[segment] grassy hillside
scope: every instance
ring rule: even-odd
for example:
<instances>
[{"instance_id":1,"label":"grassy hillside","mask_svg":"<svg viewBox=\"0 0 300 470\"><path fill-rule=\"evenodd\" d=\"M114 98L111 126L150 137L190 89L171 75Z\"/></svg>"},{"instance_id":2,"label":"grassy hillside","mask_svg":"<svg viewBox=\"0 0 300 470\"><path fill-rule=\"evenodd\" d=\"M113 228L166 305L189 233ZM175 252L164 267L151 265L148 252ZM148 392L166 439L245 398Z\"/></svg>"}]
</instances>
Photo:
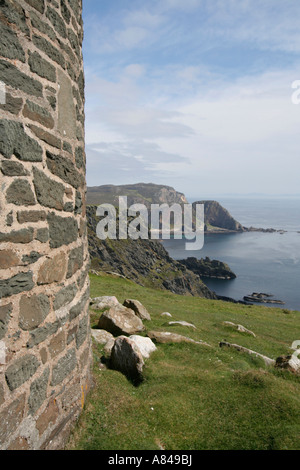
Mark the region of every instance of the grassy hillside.
<instances>
[{"instance_id":1,"label":"grassy hillside","mask_svg":"<svg viewBox=\"0 0 300 470\"><path fill-rule=\"evenodd\" d=\"M99 363L103 352L100 346L94 345L94 370L95 386L88 399L77 427L68 445L68 449L121 450L165 449L170 450L230 449L300 449L300 377L285 371L267 367L261 360L235 350L219 348L219 342L224 340L244 346L275 359L280 355L289 353L292 342L300 338L300 313L274 308L230 304L217 301L183 296L139 286L129 281L108 276L91 276L91 297L103 295L116 295L121 303L126 297L140 300L150 312L152 320L145 323L147 330L173 331L211 344L211 348L195 344L172 344L158 345L157 351L146 361L145 380L139 387L135 387L119 372L99 369ZM183 320L196 324L197 331L180 326L172 327L166 325L167 319L159 315L166 311L170 312L175 320ZM224 320L241 324L256 334L256 338L233 330L223 325ZM92 325L96 326L100 313L91 312Z\"/></svg>"}]
</instances>

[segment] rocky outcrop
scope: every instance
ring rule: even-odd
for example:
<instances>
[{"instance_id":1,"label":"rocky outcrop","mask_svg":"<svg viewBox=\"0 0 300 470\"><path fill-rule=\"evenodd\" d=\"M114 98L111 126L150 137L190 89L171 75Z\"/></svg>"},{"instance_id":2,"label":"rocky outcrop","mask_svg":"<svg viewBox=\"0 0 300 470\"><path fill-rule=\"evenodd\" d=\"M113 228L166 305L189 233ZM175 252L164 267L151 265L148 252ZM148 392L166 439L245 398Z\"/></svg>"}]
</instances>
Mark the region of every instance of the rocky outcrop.
<instances>
[{"instance_id":1,"label":"rocky outcrop","mask_svg":"<svg viewBox=\"0 0 300 470\"><path fill-rule=\"evenodd\" d=\"M137 184L115 186L117 185L104 185L96 187L87 187L87 204L94 204L99 205L105 203L111 204L118 207L119 200L119 196L127 196L128 206L135 204L144 204L149 209L152 204L161 204L165 203L171 205L175 203L180 204L184 204L188 202L184 194L177 191L173 188L168 186L152 184L139 183Z\"/></svg>"},{"instance_id":2,"label":"rocky outcrop","mask_svg":"<svg viewBox=\"0 0 300 470\"><path fill-rule=\"evenodd\" d=\"M144 331L144 326L140 318L137 317L134 311L125 307L121 305L111 307L111 308L103 313L100 318L98 324L98 328L105 330L109 332L115 336L124 335L130 335Z\"/></svg>"},{"instance_id":3,"label":"rocky outcrop","mask_svg":"<svg viewBox=\"0 0 300 470\"><path fill-rule=\"evenodd\" d=\"M111 369L119 371L128 377L133 383L138 384L143 380L143 372L144 362L142 354L137 346L133 340L125 336L119 336L115 341L111 351L111 355L109 361L109 366Z\"/></svg>"},{"instance_id":4,"label":"rocky outcrop","mask_svg":"<svg viewBox=\"0 0 300 470\"><path fill-rule=\"evenodd\" d=\"M217 260L212 260L208 257L199 260L193 257L188 258L183 260L179 260L180 263L184 265L188 269L201 277L229 280L237 278L236 277L235 273L231 270L227 264Z\"/></svg>"},{"instance_id":5,"label":"rocky outcrop","mask_svg":"<svg viewBox=\"0 0 300 470\"><path fill-rule=\"evenodd\" d=\"M210 345L202 341L196 341L188 337L174 333L170 332L160 331L151 331L147 333L148 337L152 339L155 343L167 344L168 343L189 343L198 344L211 347L210 346Z\"/></svg>"},{"instance_id":6,"label":"rocky outcrop","mask_svg":"<svg viewBox=\"0 0 300 470\"><path fill-rule=\"evenodd\" d=\"M193 203L194 215L196 208L195 210L197 204L204 204L204 212L205 232L220 232L224 231L237 232L243 232L245 229L240 223L236 221L226 209L220 204L216 201L206 201L202 200Z\"/></svg>"},{"instance_id":7,"label":"rocky outcrop","mask_svg":"<svg viewBox=\"0 0 300 470\"><path fill-rule=\"evenodd\" d=\"M149 313L145 307L137 300L131 299L126 299L123 304L126 307L134 311L137 316L142 320L146 320L151 321L151 318Z\"/></svg>"}]
</instances>

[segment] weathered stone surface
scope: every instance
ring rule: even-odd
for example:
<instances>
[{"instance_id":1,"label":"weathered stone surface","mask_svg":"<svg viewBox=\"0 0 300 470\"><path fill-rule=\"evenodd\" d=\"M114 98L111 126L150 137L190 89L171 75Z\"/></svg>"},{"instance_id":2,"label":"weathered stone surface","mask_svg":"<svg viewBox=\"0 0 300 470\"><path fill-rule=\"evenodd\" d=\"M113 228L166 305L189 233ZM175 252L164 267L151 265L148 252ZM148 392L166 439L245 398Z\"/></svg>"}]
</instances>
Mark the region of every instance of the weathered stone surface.
<instances>
[{"instance_id":1,"label":"weathered stone surface","mask_svg":"<svg viewBox=\"0 0 300 470\"><path fill-rule=\"evenodd\" d=\"M53 335L55 335L60 325L60 321L57 321L53 323L49 323L42 327L36 329L31 332L30 333L30 338L27 344L27 348L30 349L38 345L43 342L48 338Z\"/></svg>"},{"instance_id":2,"label":"weathered stone surface","mask_svg":"<svg viewBox=\"0 0 300 470\"><path fill-rule=\"evenodd\" d=\"M76 285L74 283L69 286L63 287L55 296L53 304L54 310L58 310L68 304L73 300L76 295L77 291Z\"/></svg>"},{"instance_id":3,"label":"weathered stone surface","mask_svg":"<svg viewBox=\"0 0 300 470\"><path fill-rule=\"evenodd\" d=\"M25 176L28 174L26 170L22 164L18 162L7 160L3 160L1 163L1 169L2 173L6 176Z\"/></svg>"},{"instance_id":4,"label":"weathered stone surface","mask_svg":"<svg viewBox=\"0 0 300 470\"><path fill-rule=\"evenodd\" d=\"M57 216L53 213L50 213L47 218L49 226L50 248L57 248L64 245L67 245L77 240L78 232L78 228L76 220L70 217L63 217Z\"/></svg>"},{"instance_id":5,"label":"weathered stone surface","mask_svg":"<svg viewBox=\"0 0 300 470\"><path fill-rule=\"evenodd\" d=\"M12 59L16 59L25 62L25 53L19 41L17 34L10 28L0 21L0 32L1 36L0 49L0 55L7 58Z\"/></svg>"},{"instance_id":6,"label":"weathered stone surface","mask_svg":"<svg viewBox=\"0 0 300 470\"><path fill-rule=\"evenodd\" d=\"M47 220L46 219L46 212L44 211L37 211L31 210L29 211L22 211L17 213L17 219L20 224L29 223L27 222L34 223Z\"/></svg>"},{"instance_id":7,"label":"weathered stone surface","mask_svg":"<svg viewBox=\"0 0 300 470\"><path fill-rule=\"evenodd\" d=\"M77 189L79 187L83 185L83 178L81 174L76 170L73 163L70 159L62 157L63 156L53 154L47 150L46 154L47 158L47 165L49 169L52 173L60 178L68 184L72 186Z\"/></svg>"},{"instance_id":8,"label":"weathered stone surface","mask_svg":"<svg viewBox=\"0 0 300 470\"><path fill-rule=\"evenodd\" d=\"M152 353L156 351L157 349L155 345L149 337L144 337L137 335L133 335L129 337L135 344L137 346L143 357L143 358L148 359Z\"/></svg>"},{"instance_id":9,"label":"weathered stone surface","mask_svg":"<svg viewBox=\"0 0 300 470\"><path fill-rule=\"evenodd\" d=\"M49 24L42 21L41 16L36 13L37 12L31 11L29 13L32 27L36 29L40 32L49 37L52 41L56 41L56 34L52 27Z\"/></svg>"},{"instance_id":10,"label":"weathered stone surface","mask_svg":"<svg viewBox=\"0 0 300 470\"><path fill-rule=\"evenodd\" d=\"M7 304L9 305L0 306L0 340L2 340L5 336L8 326L11 317L12 309L12 304Z\"/></svg>"},{"instance_id":11,"label":"weathered stone surface","mask_svg":"<svg viewBox=\"0 0 300 470\"><path fill-rule=\"evenodd\" d=\"M47 18L50 20L53 25L55 30L64 38L66 38L67 37L65 24L63 20L54 9L49 6L48 6L46 14Z\"/></svg>"},{"instance_id":12,"label":"weathered stone surface","mask_svg":"<svg viewBox=\"0 0 300 470\"><path fill-rule=\"evenodd\" d=\"M25 161L37 162L41 162L43 153L41 146L33 139L26 134L23 127L22 123L2 119L0 122L0 151L6 158L10 158L12 155L14 153L18 159Z\"/></svg>"},{"instance_id":13,"label":"weathered stone surface","mask_svg":"<svg viewBox=\"0 0 300 470\"><path fill-rule=\"evenodd\" d=\"M168 312L164 312L160 315L163 317L167 317L172 318L172 315Z\"/></svg>"},{"instance_id":14,"label":"weathered stone surface","mask_svg":"<svg viewBox=\"0 0 300 470\"><path fill-rule=\"evenodd\" d=\"M8 387L12 391L18 388L32 377L40 366L40 364L35 356L29 354L18 359L10 365L6 371L5 376Z\"/></svg>"},{"instance_id":15,"label":"weathered stone surface","mask_svg":"<svg viewBox=\"0 0 300 470\"><path fill-rule=\"evenodd\" d=\"M283 369L288 370L293 373L299 374L300 372L300 361L297 356L288 355L286 356L281 356L276 359L275 367Z\"/></svg>"},{"instance_id":16,"label":"weathered stone surface","mask_svg":"<svg viewBox=\"0 0 300 470\"><path fill-rule=\"evenodd\" d=\"M45 5L45 0L25 0L28 4L37 10L41 13L45 12L44 11Z\"/></svg>"},{"instance_id":17,"label":"weathered stone surface","mask_svg":"<svg viewBox=\"0 0 300 470\"><path fill-rule=\"evenodd\" d=\"M25 244L30 243L33 239L33 229L31 228L22 229L17 231L12 231L8 233L0 233L0 242L7 242Z\"/></svg>"},{"instance_id":18,"label":"weathered stone surface","mask_svg":"<svg viewBox=\"0 0 300 470\"><path fill-rule=\"evenodd\" d=\"M175 333L167 332L155 331L151 331L147 333L148 337L152 339L154 342L159 343L178 343L185 342L197 344L201 344L209 346L209 345L201 341L196 341L188 337L183 336Z\"/></svg>"},{"instance_id":19,"label":"weathered stone surface","mask_svg":"<svg viewBox=\"0 0 300 470\"><path fill-rule=\"evenodd\" d=\"M123 305L128 308L134 311L137 316L142 320L146 320L151 321L151 319L150 315L147 310L138 300L128 299L124 301Z\"/></svg>"},{"instance_id":20,"label":"weathered stone surface","mask_svg":"<svg viewBox=\"0 0 300 470\"><path fill-rule=\"evenodd\" d=\"M78 329L76 333L76 346L78 350L82 345L84 342L87 336L88 328L89 325L88 318L86 315L79 323L79 325Z\"/></svg>"},{"instance_id":21,"label":"weathered stone surface","mask_svg":"<svg viewBox=\"0 0 300 470\"><path fill-rule=\"evenodd\" d=\"M29 296L23 295L20 300L19 313L19 324L20 328L26 331L31 331L37 328L47 317L50 311L50 305L49 298L43 294Z\"/></svg>"},{"instance_id":22,"label":"weathered stone surface","mask_svg":"<svg viewBox=\"0 0 300 470\"><path fill-rule=\"evenodd\" d=\"M84 165L84 159L85 161L84 154L84 149L83 151L82 147L77 147L75 150L75 162L78 169L82 168Z\"/></svg>"},{"instance_id":23,"label":"weathered stone surface","mask_svg":"<svg viewBox=\"0 0 300 470\"><path fill-rule=\"evenodd\" d=\"M17 98L13 97L10 93L7 92L5 98L5 104L0 104L0 109L2 109L6 111L15 115L18 115L22 107L23 103L23 102L22 98Z\"/></svg>"},{"instance_id":24,"label":"weathered stone surface","mask_svg":"<svg viewBox=\"0 0 300 470\"><path fill-rule=\"evenodd\" d=\"M28 255L23 255L22 259L22 263L26 264L27 265L33 264L37 262L43 255L34 251L33 251Z\"/></svg>"},{"instance_id":25,"label":"weathered stone surface","mask_svg":"<svg viewBox=\"0 0 300 470\"><path fill-rule=\"evenodd\" d=\"M65 347L65 333L66 332L62 331L59 333L51 339L49 346L49 351L51 358L53 358L57 356L62 352L64 351Z\"/></svg>"},{"instance_id":26,"label":"weathered stone surface","mask_svg":"<svg viewBox=\"0 0 300 470\"><path fill-rule=\"evenodd\" d=\"M7 61L3 60L0 60L0 72L1 80L9 86L15 89L19 89L26 93L39 97L41 97L43 88L41 83L22 72L15 66Z\"/></svg>"},{"instance_id":27,"label":"weathered stone surface","mask_svg":"<svg viewBox=\"0 0 300 470\"><path fill-rule=\"evenodd\" d=\"M102 314L99 320L98 324L98 328L106 330L116 336L123 335L131 335L140 332L144 330L144 326L140 318L138 318L132 310L120 305L118 306L112 307L107 311Z\"/></svg>"},{"instance_id":28,"label":"weathered stone surface","mask_svg":"<svg viewBox=\"0 0 300 470\"><path fill-rule=\"evenodd\" d=\"M41 406L45 400L47 395L47 391L48 383L50 372L49 368L46 368L40 377L33 382L30 387L30 393L28 401L29 409L29 413L33 415Z\"/></svg>"},{"instance_id":29,"label":"weathered stone surface","mask_svg":"<svg viewBox=\"0 0 300 470\"><path fill-rule=\"evenodd\" d=\"M83 255L84 257L83 245L70 251L69 257L67 275L67 279L68 279L74 275L83 265Z\"/></svg>"},{"instance_id":30,"label":"weathered stone surface","mask_svg":"<svg viewBox=\"0 0 300 470\"><path fill-rule=\"evenodd\" d=\"M49 229L47 228L42 228L37 230L37 233L35 238L42 243L46 243L49 239Z\"/></svg>"},{"instance_id":31,"label":"weathered stone surface","mask_svg":"<svg viewBox=\"0 0 300 470\"><path fill-rule=\"evenodd\" d=\"M98 344L104 345L110 340L115 340L115 339L112 334L106 331L107 330L95 329L91 329L91 332L92 336Z\"/></svg>"},{"instance_id":32,"label":"weathered stone surface","mask_svg":"<svg viewBox=\"0 0 300 470\"><path fill-rule=\"evenodd\" d=\"M33 168L34 180L34 185L37 199L40 204L46 207L53 208L58 210L62 210L64 205L63 201L65 188L63 184L54 181L49 178L41 171L36 168Z\"/></svg>"},{"instance_id":33,"label":"weathered stone surface","mask_svg":"<svg viewBox=\"0 0 300 470\"><path fill-rule=\"evenodd\" d=\"M254 333L243 326L238 324L235 324L231 322L227 321L223 322L224 326L227 326L232 328L240 332L246 333L254 337L256 337L256 335Z\"/></svg>"},{"instance_id":34,"label":"weathered stone surface","mask_svg":"<svg viewBox=\"0 0 300 470\"><path fill-rule=\"evenodd\" d=\"M29 100L27 100L23 110L23 115L33 121L35 121L44 126L50 129L54 128L54 122L53 118L48 111L35 103Z\"/></svg>"},{"instance_id":35,"label":"weathered stone surface","mask_svg":"<svg viewBox=\"0 0 300 470\"><path fill-rule=\"evenodd\" d=\"M58 97L58 126L60 130L61 128L61 133L67 137L72 139L76 138L76 116L75 109L73 103L72 84L69 78L66 74L59 70L58 73L58 82L60 86Z\"/></svg>"},{"instance_id":36,"label":"weathered stone surface","mask_svg":"<svg viewBox=\"0 0 300 470\"><path fill-rule=\"evenodd\" d=\"M20 263L19 257L17 255L14 250L1 250L0 253L0 269L6 269L14 266L18 266Z\"/></svg>"},{"instance_id":37,"label":"weathered stone surface","mask_svg":"<svg viewBox=\"0 0 300 470\"><path fill-rule=\"evenodd\" d=\"M47 260L43 263L39 269L38 273L37 284L42 285L50 284L56 282L61 282L64 278L66 270L67 264L66 255L62 252L52 258Z\"/></svg>"},{"instance_id":38,"label":"weathered stone surface","mask_svg":"<svg viewBox=\"0 0 300 470\"><path fill-rule=\"evenodd\" d=\"M55 423L59 415L59 411L58 406L56 400L51 400L45 411L39 416L36 422L36 427L38 431L40 436L47 430L47 428Z\"/></svg>"},{"instance_id":39,"label":"weathered stone surface","mask_svg":"<svg viewBox=\"0 0 300 470\"><path fill-rule=\"evenodd\" d=\"M5 394L4 389L2 384L0 384L0 407L5 401Z\"/></svg>"},{"instance_id":40,"label":"weathered stone surface","mask_svg":"<svg viewBox=\"0 0 300 470\"><path fill-rule=\"evenodd\" d=\"M44 38L40 36L34 35L32 39L34 45L47 55L51 59L58 64L63 68L65 68L65 60L60 50L55 47L48 41Z\"/></svg>"},{"instance_id":41,"label":"weathered stone surface","mask_svg":"<svg viewBox=\"0 0 300 470\"><path fill-rule=\"evenodd\" d=\"M57 149L61 149L61 140L45 130L41 128L31 124L30 123L29 127L39 139L40 139L51 146L57 148Z\"/></svg>"},{"instance_id":42,"label":"weathered stone surface","mask_svg":"<svg viewBox=\"0 0 300 470\"><path fill-rule=\"evenodd\" d=\"M70 309L69 316L69 320L70 322L76 318L84 312L87 306L88 301L89 297L89 287L82 296L81 300L73 307Z\"/></svg>"},{"instance_id":43,"label":"weathered stone surface","mask_svg":"<svg viewBox=\"0 0 300 470\"><path fill-rule=\"evenodd\" d=\"M13 277L5 280L0 280L0 298L5 298L22 292L29 291L34 287L33 276L32 271L27 273L20 273Z\"/></svg>"},{"instance_id":44,"label":"weathered stone surface","mask_svg":"<svg viewBox=\"0 0 300 470\"><path fill-rule=\"evenodd\" d=\"M110 368L117 370L121 372L134 382L137 383L141 382L143 379L143 369L144 363L142 355L140 351L132 340L124 336L119 336L121 337L117 338L112 349L109 364Z\"/></svg>"},{"instance_id":45,"label":"weathered stone surface","mask_svg":"<svg viewBox=\"0 0 300 470\"><path fill-rule=\"evenodd\" d=\"M16 26L12 29L14 30L17 29L23 32L29 38L29 30L26 21L25 11L19 3L14 0L1 0L1 6L2 22L8 25L12 24Z\"/></svg>"},{"instance_id":46,"label":"weathered stone surface","mask_svg":"<svg viewBox=\"0 0 300 470\"><path fill-rule=\"evenodd\" d=\"M7 190L6 195L6 199L7 203L11 203L19 206L23 205L28 206L35 205L36 203L35 199L34 194L28 181L23 179L15 179L11 184Z\"/></svg>"},{"instance_id":47,"label":"weathered stone surface","mask_svg":"<svg viewBox=\"0 0 300 470\"><path fill-rule=\"evenodd\" d=\"M16 430L23 418L25 407L25 399L26 395L22 394L5 408L0 414L0 420L1 424L0 429L0 443L6 442L9 438Z\"/></svg>"},{"instance_id":48,"label":"weathered stone surface","mask_svg":"<svg viewBox=\"0 0 300 470\"><path fill-rule=\"evenodd\" d=\"M63 356L53 368L52 374L51 385L55 386L61 383L75 368L77 364L75 349L71 349L71 350L67 352L65 356Z\"/></svg>"},{"instance_id":49,"label":"weathered stone surface","mask_svg":"<svg viewBox=\"0 0 300 470\"><path fill-rule=\"evenodd\" d=\"M92 298L90 304L91 304L93 309L100 309L108 308L116 306L119 306L120 304L118 300L115 296L100 296L102 297Z\"/></svg>"},{"instance_id":50,"label":"weathered stone surface","mask_svg":"<svg viewBox=\"0 0 300 470\"><path fill-rule=\"evenodd\" d=\"M244 347L236 344L231 344L227 342L220 342L219 345L221 347L225 347L232 348L243 353L246 353L262 359L265 363L265 364L269 366L271 365L275 365L275 360L272 359L257 352Z\"/></svg>"},{"instance_id":51,"label":"weathered stone surface","mask_svg":"<svg viewBox=\"0 0 300 470\"><path fill-rule=\"evenodd\" d=\"M172 321L168 323L170 326L174 326L178 325L188 327L195 329L196 329L196 326L193 324L183 321Z\"/></svg>"},{"instance_id":52,"label":"weathered stone surface","mask_svg":"<svg viewBox=\"0 0 300 470\"><path fill-rule=\"evenodd\" d=\"M29 50L29 57L28 62L31 71L37 74L41 77L46 79L52 82L56 82L56 71L54 66L44 59L37 52L31 53Z\"/></svg>"}]
</instances>

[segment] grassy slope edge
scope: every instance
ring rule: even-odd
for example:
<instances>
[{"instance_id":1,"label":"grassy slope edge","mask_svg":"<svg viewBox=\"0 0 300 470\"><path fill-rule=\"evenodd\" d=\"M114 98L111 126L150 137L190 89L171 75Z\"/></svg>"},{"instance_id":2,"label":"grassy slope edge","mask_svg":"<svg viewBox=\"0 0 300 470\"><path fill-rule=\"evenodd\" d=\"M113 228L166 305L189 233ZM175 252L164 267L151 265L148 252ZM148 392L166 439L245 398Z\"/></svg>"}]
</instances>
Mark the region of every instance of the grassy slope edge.
<instances>
[{"instance_id":1,"label":"grassy slope edge","mask_svg":"<svg viewBox=\"0 0 300 470\"><path fill-rule=\"evenodd\" d=\"M139 387L135 387L119 372L99 369L99 361L104 351L94 343L94 374L95 386L87 400L82 414L68 445L67 449L104 450L173 450L238 449L243 450L300 449L300 378L286 371L266 367L261 360L233 350L219 348L219 342L225 339L249 348L273 358L289 353L292 342L300 338L300 313L261 306L245 306L187 296L179 296L168 292L145 288L127 280L106 276L99 277L91 275L91 297L115 294L121 303L126 298L136 298L144 304L151 314L152 322L144 322L147 330L157 329L175 332L208 342L213 348L192 344L158 345L157 351L146 361L145 380ZM180 326L172 327L166 325L167 319L159 315L165 311L171 312L174 320L183 320L196 324L197 331ZM222 324L225 320L238 323L255 332L256 338L230 329ZM100 314L91 312L92 326L96 324Z\"/></svg>"}]
</instances>

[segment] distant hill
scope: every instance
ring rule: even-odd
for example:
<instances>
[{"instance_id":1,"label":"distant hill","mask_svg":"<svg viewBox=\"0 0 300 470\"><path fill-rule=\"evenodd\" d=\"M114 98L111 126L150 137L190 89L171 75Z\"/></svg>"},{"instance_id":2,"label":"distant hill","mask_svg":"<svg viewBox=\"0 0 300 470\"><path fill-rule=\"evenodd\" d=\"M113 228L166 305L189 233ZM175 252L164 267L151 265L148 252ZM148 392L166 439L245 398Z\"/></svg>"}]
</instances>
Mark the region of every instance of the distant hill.
<instances>
[{"instance_id":1,"label":"distant hill","mask_svg":"<svg viewBox=\"0 0 300 470\"><path fill-rule=\"evenodd\" d=\"M112 204L117 206L119 201L119 196L127 196L129 206L133 204L143 204L149 209L151 204L161 204L166 203L170 205L176 203L181 204L188 203L184 194L177 191L173 188L168 186L149 183L150 184L142 183L127 185L104 185L96 187L87 187L87 205L99 205L105 203Z\"/></svg>"},{"instance_id":2,"label":"distant hill","mask_svg":"<svg viewBox=\"0 0 300 470\"><path fill-rule=\"evenodd\" d=\"M128 206L135 204L143 204L149 209L152 204L187 204L188 202L184 194L169 186L152 184L139 183L128 185L106 185L95 187L87 187L87 205L98 205L106 203L118 206L119 200L119 196L127 196ZM197 204L204 204L205 220L205 232L225 232L230 231L239 232L248 230L235 220L227 210L216 201L200 201L193 203L194 211Z\"/></svg>"}]
</instances>

